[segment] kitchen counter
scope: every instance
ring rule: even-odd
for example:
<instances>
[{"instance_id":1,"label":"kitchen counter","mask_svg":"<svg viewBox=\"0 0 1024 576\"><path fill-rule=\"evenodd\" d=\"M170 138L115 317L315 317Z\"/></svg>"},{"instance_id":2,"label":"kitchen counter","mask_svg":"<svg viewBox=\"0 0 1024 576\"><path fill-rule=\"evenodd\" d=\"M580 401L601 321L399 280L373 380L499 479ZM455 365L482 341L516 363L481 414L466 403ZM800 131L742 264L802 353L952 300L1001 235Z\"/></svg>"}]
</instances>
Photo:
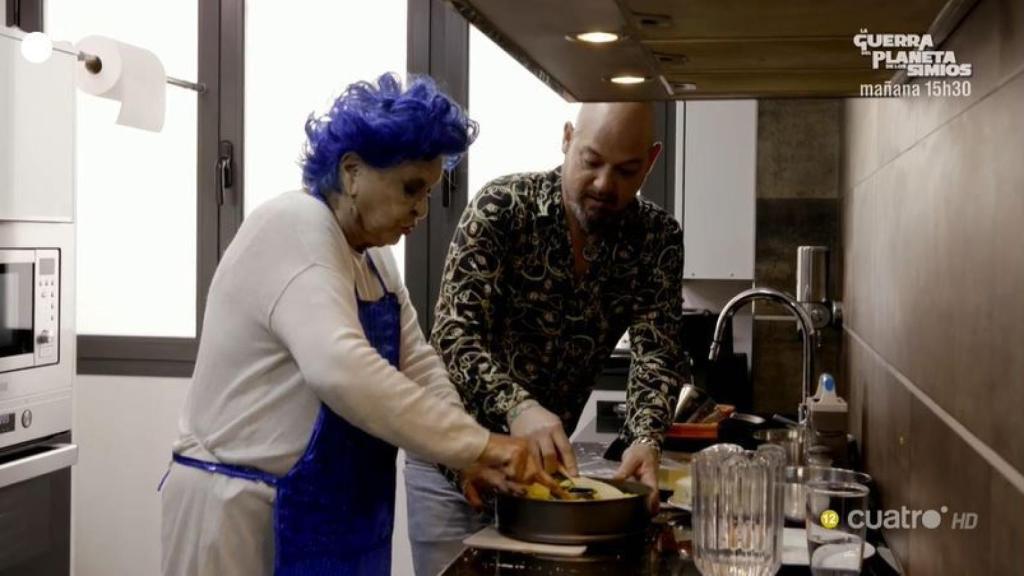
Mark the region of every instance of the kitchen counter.
<instances>
[{"instance_id":1,"label":"kitchen counter","mask_svg":"<svg viewBox=\"0 0 1024 576\"><path fill-rule=\"evenodd\" d=\"M440 576L520 576L533 575L588 576L611 575L654 576L700 575L690 556L690 513L663 506L663 510L653 519L648 532L641 541L589 546L585 554L578 558L561 558L519 553L468 548L442 572ZM579 468L582 475L610 476L619 464L602 458L607 445L597 443L575 443ZM876 576L895 576L900 574L882 558L885 544L879 533L870 533L867 539L881 550L864 563L862 574ZM784 566L777 573L783 576L809 575L811 571L805 566Z\"/></svg>"}]
</instances>

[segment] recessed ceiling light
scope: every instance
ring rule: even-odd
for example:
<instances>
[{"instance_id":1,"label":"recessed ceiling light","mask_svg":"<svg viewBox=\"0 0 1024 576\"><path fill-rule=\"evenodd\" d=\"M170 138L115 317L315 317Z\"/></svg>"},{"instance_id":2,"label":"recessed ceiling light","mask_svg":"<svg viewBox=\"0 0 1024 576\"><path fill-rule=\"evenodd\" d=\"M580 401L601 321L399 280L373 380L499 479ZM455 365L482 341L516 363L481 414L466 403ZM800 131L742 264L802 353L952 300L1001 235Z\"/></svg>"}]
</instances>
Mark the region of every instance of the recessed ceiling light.
<instances>
[{"instance_id":1,"label":"recessed ceiling light","mask_svg":"<svg viewBox=\"0 0 1024 576\"><path fill-rule=\"evenodd\" d=\"M631 85L640 84L646 82L649 78L641 76L625 74L611 77L609 81L616 84L625 85Z\"/></svg>"},{"instance_id":2,"label":"recessed ceiling light","mask_svg":"<svg viewBox=\"0 0 1024 576\"><path fill-rule=\"evenodd\" d=\"M621 39L620 35L616 33L601 31L592 31L574 35L574 39L584 42L597 44L601 44L615 42Z\"/></svg>"}]
</instances>

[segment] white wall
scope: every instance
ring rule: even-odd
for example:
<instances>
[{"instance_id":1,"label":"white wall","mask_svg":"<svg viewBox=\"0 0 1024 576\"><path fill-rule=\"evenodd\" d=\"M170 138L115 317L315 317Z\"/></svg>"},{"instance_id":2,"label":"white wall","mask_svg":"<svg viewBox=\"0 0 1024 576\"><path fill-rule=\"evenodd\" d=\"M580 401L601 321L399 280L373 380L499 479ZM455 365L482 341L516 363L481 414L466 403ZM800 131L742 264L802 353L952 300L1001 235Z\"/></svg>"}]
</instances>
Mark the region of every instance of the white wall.
<instances>
[{"instance_id":1,"label":"white wall","mask_svg":"<svg viewBox=\"0 0 1024 576\"><path fill-rule=\"evenodd\" d=\"M100 376L79 376L76 381L73 438L80 448L79 464L73 469L73 574L77 576L114 576L155 575L160 573L160 499L156 489L169 460L171 444L176 436L178 418L187 390L189 379Z\"/></svg>"},{"instance_id":2,"label":"white wall","mask_svg":"<svg viewBox=\"0 0 1024 576\"><path fill-rule=\"evenodd\" d=\"M156 575L160 573L160 498L156 488L169 462L171 445L177 434L177 422L189 384L189 379L101 376L79 376L76 381L74 439L80 446L80 460L73 473L73 576L123 576ZM412 574L411 559L407 537L404 482L400 471L405 459L400 458L393 559L393 575Z\"/></svg>"}]
</instances>

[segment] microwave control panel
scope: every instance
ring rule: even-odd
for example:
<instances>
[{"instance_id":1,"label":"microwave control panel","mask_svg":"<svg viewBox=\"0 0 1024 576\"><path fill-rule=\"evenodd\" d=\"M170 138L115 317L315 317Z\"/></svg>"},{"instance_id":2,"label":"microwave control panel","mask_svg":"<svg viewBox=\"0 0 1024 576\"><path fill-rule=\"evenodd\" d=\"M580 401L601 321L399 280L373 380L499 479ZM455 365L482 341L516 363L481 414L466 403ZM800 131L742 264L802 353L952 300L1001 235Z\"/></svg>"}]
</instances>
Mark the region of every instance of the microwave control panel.
<instances>
[{"instance_id":1,"label":"microwave control panel","mask_svg":"<svg viewBox=\"0 0 1024 576\"><path fill-rule=\"evenodd\" d=\"M60 308L60 251L56 249L36 249L35 304L35 366L58 363L59 358Z\"/></svg>"}]
</instances>

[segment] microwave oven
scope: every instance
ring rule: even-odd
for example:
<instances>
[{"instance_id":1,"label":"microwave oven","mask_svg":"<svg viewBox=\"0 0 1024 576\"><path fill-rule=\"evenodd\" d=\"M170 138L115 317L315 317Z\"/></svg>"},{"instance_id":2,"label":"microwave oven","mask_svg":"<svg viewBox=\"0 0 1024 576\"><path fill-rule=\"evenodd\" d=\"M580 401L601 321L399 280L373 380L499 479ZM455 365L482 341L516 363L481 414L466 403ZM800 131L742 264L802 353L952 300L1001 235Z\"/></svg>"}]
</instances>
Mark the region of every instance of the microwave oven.
<instances>
[{"instance_id":1,"label":"microwave oven","mask_svg":"<svg viewBox=\"0 0 1024 576\"><path fill-rule=\"evenodd\" d=\"M60 269L60 248L19 248L14 249L0 249L0 373L57 364L60 360Z\"/></svg>"}]
</instances>

